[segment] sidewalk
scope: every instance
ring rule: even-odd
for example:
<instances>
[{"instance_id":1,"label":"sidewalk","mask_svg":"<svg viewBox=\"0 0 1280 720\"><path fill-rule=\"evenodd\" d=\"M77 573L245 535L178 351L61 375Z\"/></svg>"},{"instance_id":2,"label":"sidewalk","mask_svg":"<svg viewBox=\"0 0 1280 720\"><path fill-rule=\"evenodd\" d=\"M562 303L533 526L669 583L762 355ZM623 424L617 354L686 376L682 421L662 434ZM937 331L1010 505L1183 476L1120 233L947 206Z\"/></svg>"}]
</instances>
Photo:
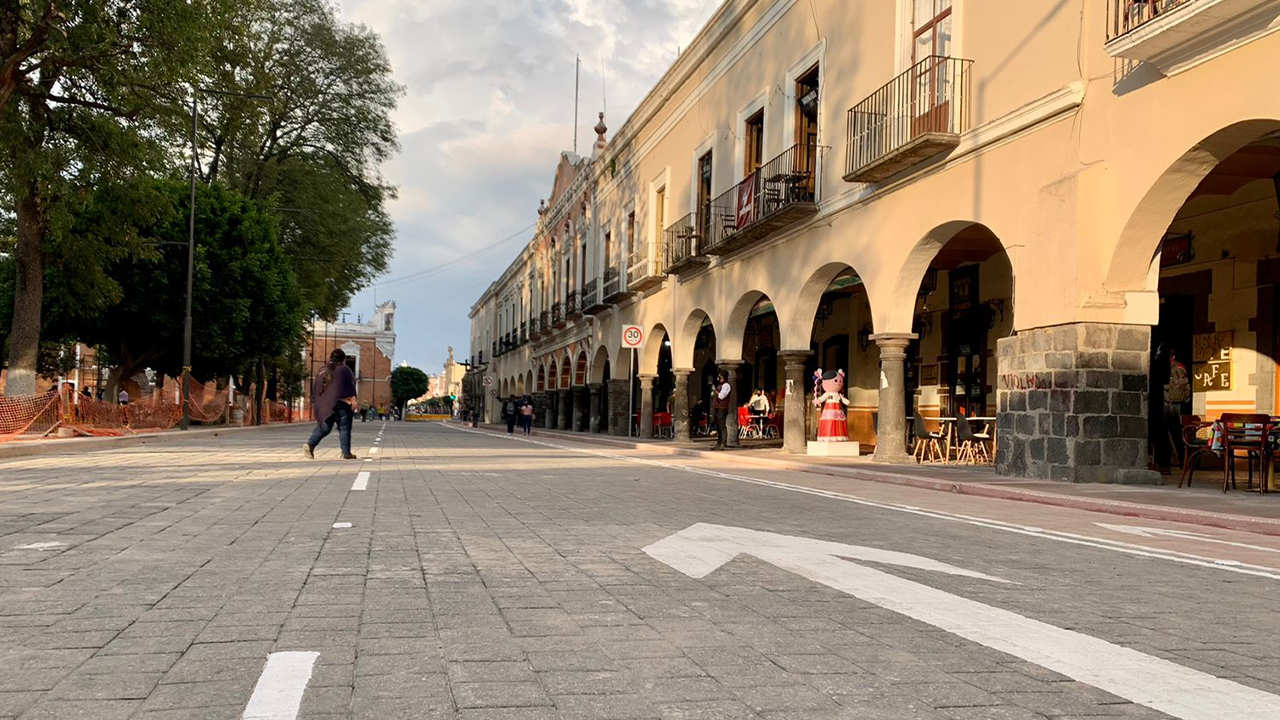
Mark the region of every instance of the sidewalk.
<instances>
[{"instance_id":1,"label":"sidewalk","mask_svg":"<svg viewBox=\"0 0 1280 720\"><path fill-rule=\"evenodd\" d=\"M644 440L583 433L534 429L537 437L648 452L725 461L761 468L891 484L968 495L1018 501L1139 518L1170 521L1280 536L1280 492L1264 496L1240 490L1222 494L1220 471L1197 471L1192 488L1177 488L1178 475L1164 478L1173 485L1135 485L1079 484L1006 477L984 467L936 465L880 465L865 458L851 459L816 458L789 454L775 447L749 447L727 452L710 452L708 442L677 443L669 440ZM505 427L482 424L481 429L505 434ZM1240 488L1244 486L1244 477L1239 477Z\"/></svg>"}]
</instances>

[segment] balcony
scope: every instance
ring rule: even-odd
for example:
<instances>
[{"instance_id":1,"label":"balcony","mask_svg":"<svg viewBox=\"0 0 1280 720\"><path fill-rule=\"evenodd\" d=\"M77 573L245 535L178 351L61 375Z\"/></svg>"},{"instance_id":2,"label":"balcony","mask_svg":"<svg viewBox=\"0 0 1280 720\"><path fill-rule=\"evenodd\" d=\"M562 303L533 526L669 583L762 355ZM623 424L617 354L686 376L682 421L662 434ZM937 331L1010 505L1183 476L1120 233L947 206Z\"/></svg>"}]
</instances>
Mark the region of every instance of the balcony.
<instances>
[{"instance_id":1,"label":"balcony","mask_svg":"<svg viewBox=\"0 0 1280 720\"><path fill-rule=\"evenodd\" d=\"M601 311L606 307L600 292L600 284L598 279L592 279L587 281L581 294L581 301L583 312L589 315L595 315Z\"/></svg>"},{"instance_id":2,"label":"balcony","mask_svg":"<svg viewBox=\"0 0 1280 720\"><path fill-rule=\"evenodd\" d=\"M666 278L666 274L663 249L656 246L652 243L647 243L640 246L628 259L628 289L633 292L642 292L661 285Z\"/></svg>"},{"instance_id":3,"label":"balcony","mask_svg":"<svg viewBox=\"0 0 1280 720\"><path fill-rule=\"evenodd\" d=\"M500 343L497 341L493 341L491 351L492 349L492 357L498 357L502 354L500 351Z\"/></svg>"},{"instance_id":4,"label":"balcony","mask_svg":"<svg viewBox=\"0 0 1280 720\"><path fill-rule=\"evenodd\" d=\"M704 221L705 253L713 255L722 255L754 243L817 213L818 181L816 173L817 145L798 144L763 165L736 186L711 202L708 214L708 220Z\"/></svg>"},{"instance_id":5,"label":"balcony","mask_svg":"<svg viewBox=\"0 0 1280 720\"><path fill-rule=\"evenodd\" d=\"M555 302L552 307L551 314L551 321L552 327L557 328L563 327L565 323L565 318L563 312L563 304L560 302Z\"/></svg>"},{"instance_id":6,"label":"balcony","mask_svg":"<svg viewBox=\"0 0 1280 720\"><path fill-rule=\"evenodd\" d=\"M960 135L969 128L970 75L972 61L932 55L913 66L852 108L848 115L846 172L843 179L849 182L875 183L883 181L943 152L953 150L959 143Z\"/></svg>"},{"instance_id":7,"label":"balcony","mask_svg":"<svg viewBox=\"0 0 1280 720\"><path fill-rule=\"evenodd\" d=\"M710 259L704 254L703 239L704 235L699 230L698 215L691 212L664 231L667 272L671 275L689 271L707 265Z\"/></svg>"},{"instance_id":8,"label":"balcony","mask_svg":"<svg viewBox=\"0 0 1280 720\"><path fill-rule=\"evenodd\" d=\"M526 322L522 322L520 326L519 335L519 345L525 345L529 340L528 324Z\"/></svg>"},{"instance_id":9,"label":"balcony","mask_svg":"<svg viewBox=\"0 0 1280 720\"><path fill-rule=\"evenodd\" d=\"M566 320L573 320L582 317L582 306L579 290L570 290L567 294L564 307L565 316Z\"/></svg>"},{"instance_id":10,"label":"balcony","mask_svg":"<svg viewBox=\"0 0 1280 720\"><path fill-rule=\"evenodd\" d=\"M1168 76L1231 48L1244 44L1268 32L1280 13L1280 0L1107 0L1106 49L1110 56L1151 63Z\"/></svg>"},{"instance_id":11,"label":"balcony","mask_svg":"<svg viewBox=\"0 0 1280 720\"><path fill-rule=\"evenodd\" d=\"M550 312L543 310L539 315L538 328L538 334L540 337L545 336L550 333L552 328L550 318Z\"/></svg>"},{"instance_id":12,"label":"balcony","mask_svg":"<svg viewBox=\"0 0 1280 720\"><path fill-rule=\"evenodd\" d=\"M603 300L607 303L613 303L625 297L629 294L627 288L622 285L618 267L610 267L605 270L604 276L603 293Z\"/></svg>"}]
</instances>

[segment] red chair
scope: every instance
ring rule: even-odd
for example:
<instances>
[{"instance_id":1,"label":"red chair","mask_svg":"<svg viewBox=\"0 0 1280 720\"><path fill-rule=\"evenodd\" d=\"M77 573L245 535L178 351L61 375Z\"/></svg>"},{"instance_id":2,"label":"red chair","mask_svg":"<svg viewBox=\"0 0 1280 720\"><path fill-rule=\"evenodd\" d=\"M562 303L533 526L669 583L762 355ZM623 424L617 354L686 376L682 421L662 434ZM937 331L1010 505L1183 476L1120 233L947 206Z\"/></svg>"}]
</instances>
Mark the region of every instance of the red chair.
<instances>
[{"instance_id":1,"label":"red chair","mask_svg":"<svg viewBox=\"0 0 1280 720\"><path fill-rule=\"evenodd\" d=\"M671 413L665 412L660 412L654 414L655 430L655 436L659 438L673 438L673 419Z\"/></svg>"}]
</instances>

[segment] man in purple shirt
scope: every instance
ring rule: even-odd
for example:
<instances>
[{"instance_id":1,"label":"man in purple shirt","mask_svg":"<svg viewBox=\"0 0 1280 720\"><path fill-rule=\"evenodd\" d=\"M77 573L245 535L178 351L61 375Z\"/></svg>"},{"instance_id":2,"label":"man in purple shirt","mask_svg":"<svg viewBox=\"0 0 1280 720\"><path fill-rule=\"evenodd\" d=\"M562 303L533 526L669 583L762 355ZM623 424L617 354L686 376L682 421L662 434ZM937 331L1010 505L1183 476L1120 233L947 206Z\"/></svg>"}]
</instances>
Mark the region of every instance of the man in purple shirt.
<instances>
[{"instance_id":1,"label":"man in purple shirt","mask_svg":"<svg viewBox=\"0 0 1280 720\"><path fill-rule=\"evenodd\" d=\"M312 407L317 424L303 450L307 458L314 458L314 449L322 439L328 435L336 424L338 428L343 459L357 459L351 451L351 433L355 406L357 402L354 374L345 362L347 355L340 349L334 349L330 355L329 362L313 381L312 394Z\"/></svg>"}]
</instances>

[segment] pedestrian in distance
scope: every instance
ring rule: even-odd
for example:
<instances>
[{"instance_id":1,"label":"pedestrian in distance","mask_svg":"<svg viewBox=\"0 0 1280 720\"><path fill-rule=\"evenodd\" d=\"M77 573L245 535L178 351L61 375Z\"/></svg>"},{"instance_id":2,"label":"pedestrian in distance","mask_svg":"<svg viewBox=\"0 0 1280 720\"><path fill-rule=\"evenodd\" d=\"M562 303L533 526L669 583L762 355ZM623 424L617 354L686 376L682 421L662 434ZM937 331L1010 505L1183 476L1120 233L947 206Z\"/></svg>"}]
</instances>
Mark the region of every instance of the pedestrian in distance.
<instances>
[{"instance_id":1,"label":"pedestrian in distance","mask_svg":"<svg viewBox=\"0 0 1280 720\"><path fill-rule=\"evenodd\" d=\"M314 458L314 447L337 426L343 459L357 459L351 451L351 433L357 401L354 374L345 362L347 355L340 349L334 349L328 363L313 381L312 394L312 407L317 424L304 447L304 453L307 458Z\"/></svg>"},{"instance_id":2,"label":"pedestrian in distance","mask_svg":"<svg viewBox=\"0 0 1280 720\"><path fill-rule=\"evenodd\" d=\"M532 426L534 417L534 409L532 401L529 396L525 396L520 407L520 421L522 430L525 435L531 435Z\"/></svg>"},{"instance_id":3,"label":"pedestrian in distance","mask_svg":"<svg viewBox=\"0 0 1280 720\"><path fill-rule=\"evenodd\" d=\"M503 417L506 422L508 434L513 434L515 425L517 421L517 415L518 411L516 398L512 394L503 405Z\"/></svg>"},{"instance_id":4,"label":"pedestrian in distance","mask_svg":"<svg viewBox=\"0 0 1280 720\"><path fill-rule=\"evenodd\" d=\"M119 405L128 405L130 401L129 393L123 387L118 394L117 400Z\"/></svg>"},{"instance_id":5,"label":"pedestrian in distance","mask_svg":"<svg viewBox=\"0 0 1280 720\"><path fill-rule=\"evenodd\" d=\"M712 387L712 409L717 435L716 443L711 450L724 450L730 445L727 436L727 420L730 409L730 402L731 386L728 381L727 375L723 370L717 373L716 380Z\"/></svg>"},{"instance_id":6,"label":"pedestrian in distance","mask_svg":"<svg viewBox=\"0 0 1280 720\"><path fill-rule=\"evenodd\" d=\"M367 402L361 405L360 413L361 421L363 422L367 422L369 412L370 408Z\"/></svg>"}]
</instances>

